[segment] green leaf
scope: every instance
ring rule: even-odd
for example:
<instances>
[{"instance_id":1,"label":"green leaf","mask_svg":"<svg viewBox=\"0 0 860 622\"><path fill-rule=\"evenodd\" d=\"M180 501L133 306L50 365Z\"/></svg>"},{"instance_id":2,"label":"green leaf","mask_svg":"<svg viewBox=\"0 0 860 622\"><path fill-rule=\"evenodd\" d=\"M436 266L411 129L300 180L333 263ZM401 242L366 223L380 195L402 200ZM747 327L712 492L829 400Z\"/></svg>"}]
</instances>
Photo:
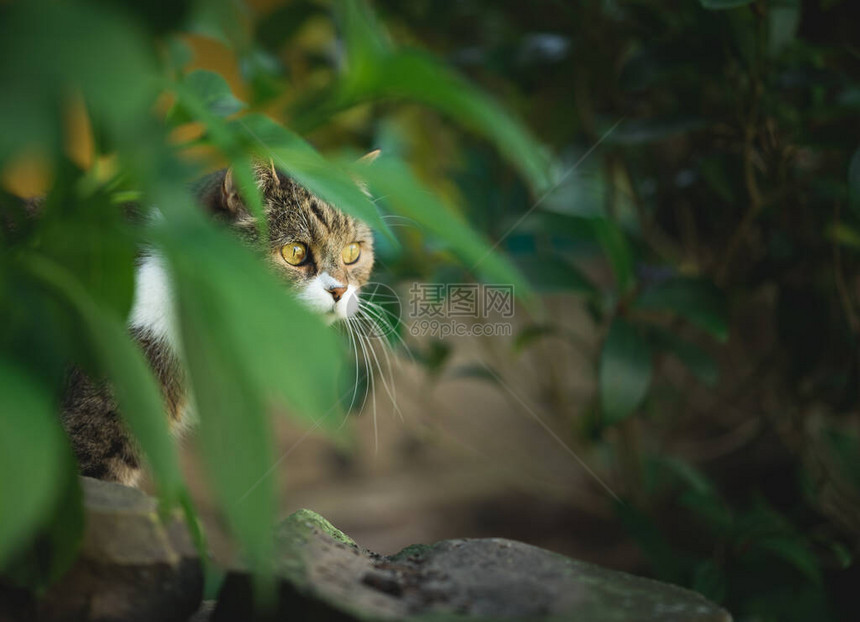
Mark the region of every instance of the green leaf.
<instances>
[{"instance_id":1,"label":"green leaf","mask_svg":"<svg viewBox=\"0 0 860 622\"><path fill-rule=\"evenodd\" d=\"M768 37L768 51L770 55L776 56L794 39L800 22L801 12L800 0L771 0L768 5L767 14L769 30Z\"/></svg>"},{"instance_id":2,"label":"green leaf","mask_svg":"<svg viewBox=\"0 0 860 622\"><path fill-rule=\"evenodd\" d=\"M173 222L153 233L168 256L176 289L183 348L200 422L200 438L210 480L233 532L242 544L253 569L261 573L270 571L272 556L271 530L276 506L273 474L278 463L273 456L269 412L275 409L312 418L329 429L339 422L333 407L337 404L336 379L340 357L334 333L289 295L289 284L279 282L265 268L264 258L254 256L227 232L218 230L202 218L190 223Z\"/></svg>"},{"instance_id":3,"label":"green leaf","mask_svg":"<svg viewBox=\"0 0 860 622\"><path fill-rule=\"evenodd\" d=\"M673 355L687 367L697 378L710 387L716 386L719 378L719 369L715 360L703 350L694 344L681 338L669 331L654 326L650 331L649 338L654 347Z\"/></svg>"},{"instance_id":4,"label":"green leaf","mask_svg":"<svg viewBox=\"0 0 860 622\"><path fill-rule=\"evenodd\" d=\"M374 196L379 196L399 214L409 217L422 228L450 246L451 251L460 258L469 271L478 273L486 282L500 284L513 284L517 297L528 298L531 293L531 288L515 267L503 256L497 252L423 185L405 165L395 158L383 154L371 165L360 163L351 164L355 176L366 181Z\"/></svg>"},{"instance_id":5,"label":"green leaf","mask_svg":"<svg viewBox=\"0 0 860 622\"><path fill-rule=\"evenodd\" d=\"M283 170L310 191L338 208L362 220L377 231L382 231L394 240L389 228L382 219L376 206L361 190L343 167L325 158L300 137L264 115L254 114L233 121L227 126L229 130L246 141L253 152L262 153L272 157L277 167Z\"/></svg>"},{"instance_id":6,"label":"green leaf","mask_svg":"<svg viewBox=\"0 0 860 622\"><path fill-rule=\"evenodd\" d=\"M426 348L418 348L414 350L414 357L424 368L430 377L436 377L440 375L450 360L452 353L452 349L450 344L440 339L432 338L427 341Z\"/></svg>"},{"instance_id":7,"label":"green leaf","mask_svg":"<svg viewBox=\"0 0 860 622\"><path fill-rule=\"evenodd\" d=\"M493 369L488 367L483 363L467 363L459 365L451 366L446 373L449 378L458 379L473 379L485 381L495 385L500 385L500 377Z\"/></svg>"},{"instance_id":8,"label":"green leaf","mask_svg":"<svg viewBox=\"0 0 860 622\"><path fill-rule=\"evenodd\" d=\"M614 506L615 512L627 533L631 536L642 551L656 575L659 579L679 584L684 583L684 556L674 549L667 538L661 531L653 519L640 510L630 504L618 502Z\"/></svg>"},{"instance_id":9,"label":"green leaf","mask_svg":"<svg viewBox=\"0 0 860 622\"><path fill-rule=\"evenodd\" d=\"M227 81L219 74L211 71L203 70L195 70L186 75L183 79L183 84L188 93L193 94L209 113L217 117L227 117L246 108L246 104L234 96ZM183 107L183 100L179 99L167 116L170 122L180 124L194 120L195 116Z\"/></svg>"},{"instance_id":10,"label":"green leaf","mask_svg":"<svg viewBox=\"0 0 860 622\"><path fill-rule=\"evenodd\" d=\"M787 534L783 535L767 535L757 540L756 547L768 551L776 557L783 560L800 572L814 584L820 585L822 581L821 570L817 556L812 551L800 534Z\"/></svg>"},{"instance_id":11,"label":"green leaf","mask_svg":"<svg viewBox=\"0 0 860 622\"><path fill-rule=\"evenodd\" d=\"M535 255L533 256L514 256L514 261L527 278L529 285L537 291L544 292L564 291L590 295L598 294L598 289L585 274L570 262L556 255Z\"/></svg>"},{"instance_id":12,"label":"green leaf","mask_svg":"<svg viewBox=\"0 0 860 622\"><path fill-rule=\"evenodd\" d=\"M231 0L202 0L194 2L192 15L189 21L189 30L217 40L229 47L239 50L244 49L248 42L248 34L245 27L246 21L245 8L244 4Z\"/></svg>"},{"instance_id":13,"label":"green leaf","mask_svg":"<svg viewBox=\"0 0 860 622\"><path fill-rule=\"evenodd\" d=\"M216 335L236 351L230 365L240 368L264 398L288 405L292 414L314 416L325 412L333 402L331 391L336 384L337 366L340 356L336 335L325 326L319 316L308 310L291 295L291 285L286 279L280 280L267 269L268 258L255 255L230 234L215 227L201 216L196 221L185 223L174 222L153 230L154 239L164 247L181 301L192 298L191 294L183 294L183 288L201 292L218 312L203 312L203 307L194 306L202 315L185 314L186 320L195 319L211 335ZM289 352L293 349L300 354L299 362L293 366Z\"/></svg>"},{"instance_id":14,"label":"green leaf","mask_svg":"<svg viewBox=\"0 0 860 622\"><path fill-rule=\"evenodd\" d=\"M84 96L90 113L104 126L123 133L136 130L139 125L128 120L146 118L156 95L154 57L140 31L119 12L104 7L82 2L26 2L5 6L0 24L0 84L4 85L0 99L0 118L16 120L5 124L0 135L0 163L10 154L36 146L60 154L64 138L60 112L73 91Z\"/></svg>"},{"instance_id":15,"label":"green leaf","mask_svg":"<svg viewBox=\"0 0 860 622\"><path fill-rule=\"evenodd\" d=\"M146 456L166 510L177 502L184 488L174 445L169 432L161 394L142 352L129 336L124 322L114 314L107 312L93 300L74 277L60 266L39 256L31 255L25 258L26 267L67 303L77 318L83 333L101 372L110 383L122 416Z\"/></svg>"},{"instance_id":16,"label":"green leaf","mask_svg":"<svg viewBox=\"0 0 860 622\"><path fill-rule=\"evenodd\" d=\"M267 476L274 463L270 430L265 414L265 407L248 372L237 363L242 359L234 343L214 331L216 322L204 320L212 309L218 309L219 297L193 281L179 279L180 295L180 320L190 379L194 385L195 406L199 412L200 422L198 430L209 479L232 530L241 543L252 568L258 572L268 570L272 559L272 531L275 505L273 480Z\"/></svg>"},{"instance_id":17,"label":"green leaf","mask_svg":"<svg viewBox=\"0 0 860 622\"><path fill-rule=\"evenodd\" d=\"M109 196L99 191L81 197L74 185L79 185L80 174L76 171L73 177L58 182L46 200L43 217L39 221L39 229L36 239L37 246L44 255L71 272L92 297L121 317L127 316L131 308L134 289L134 264L136 251L134 241L128 230L123 208L112 203Z\"/></svg>"},{"instance_id":18,"label":"green leaf","mask_svg":"<svg viewBox=\"0 0 860 622\"><path fill-rule=\"evenodd\" d=\"M603 415L607 424L614 424L633 414L643 401L651 383L652 371L652 360L650 348L647 342L635 327L622 318L616 318L612 323L601 353L599 369L599 390Z\"/></svg>"},{"instance_id":19,"label":"green leaf","mask_svg":"<svg viewBox=\"0 0 860 622\"><path fill-rule=\"evenodd\" d=\"M33 537L27 542L22 542L23 548L19 548L7 564L0 564L0 571L17 585L28 588L39 593L57 581L75 562L83 536L85 521L82 494L76 461L71 450L63 438L59 455L62 465L61 480L58 491L54 494L49 508L41 519L32 523Z\"/></svg>"},{"instance_id":20,"label":"green leaf","mask_svg":"<svg viewBox=\"0 0 860 622\"><path fill-rule=\"evenodd\" d=\"M530 324L518 332L514 340L513 347L514 352L519 353L543 337L556 334L560 331L559 327L553 325L535 324Z\"/></svg>"},{"instance_id":21,"label":"green leaf","mask_svg":"<svg viewBox=\"0 0 860 622\"><path fill-rule=\"evenodd\" d=\"M714 560L710 559L706 559L697 563L693 572L692 588L706 597L716 602L722 602L725 597L727 589L727 577L725 571L716 564Z\"/></svg>"},{"instance_id":22,"label":"green leaf","mask_svg":"<svg viewBox=\"0 0 860 622\"><path fill-rule=\"evenodd\" d=\"M728 315L727 302L722 292L709 282L697 279L675 278L654 285L643 291L634 304L634 308L642 310L671 312L686 319L721 341L728 339Z\"/></svg>"},{"instance_id":23,"label":"green leaf","mask_svg":"<svg viewBox=\"0 0 860 622\"><path fill-rule=\"evenodd\" d=\"M417 51L399 51L393 49L384 33L364 5L356 0L348 0L334 4L346 45L347 73L332 92L307 98L296 111L296 126L302 128L312 127L329 118L333 113L364 102L381 99L405 99L427 105L447 115L493 143L528 182L535 192L545 191L550 185L549 160L540 146L517 120L504 110L494 99L483 93L432 57Z\"/></svg>"},{"instance_id":24,"label":"green leaf","mask_svg":"<svg viewBox=\"0 0 860 622\"><path fill-rule=\"evenodd\" d=\"M826 232L829 239L841 245L856 250L860 250L860 231L857 229L843 222L830 224Z\"/></svg>"},{"instance_id":25,"label":"green leaf","mask_svg":"<svg viewBox=\"0 0 860 622\"><path fill-rule=\"evenodd\" d=\"M13 553L27 545L35 530L45 521L54 501L62 492L64 468L70 466L62 459L67 450L64 434L57 416L57 406L52 398L50 389L27 375L11 361L0 358L0 465L0 566L5 565Z\"/></svg>"},{"instance_id":26,"label":"green leaf","mask_svg":"<svg viewBox=\"0 0 860 622\"><path fill-rule=\"evenodd\" d=\"M255 26L256 30L255 38L258 43L271 52L278 52L284 42L291 40L296 34L311 18L325 13L323 7L313 2L305 0L295 0L266 14L265 18L258 20Z\"/></svg>"},{"instance_id":27,"label":"green leaf","mask_svg":"<svg viewBox=\"0 0 860 622\"><path fill-rule=\"evenodd\" d=\"M700 0L701 5L707 9L718 10L734 8L750 4L754 0Z\"/></svg>"},{"instance_id":28,"label":"green leaf","mask_svg":"<svg viewBox=\"0 0 860 622\"><path fill-rule=\"evenodd\" d=\"M596 236L611 264L618 288L623 293L629 291L634 281L634 267L633 254L627 239L620 227L614 221L604 218L596 218L591 220L591 224Z\"/></svg>"}]
</instances>

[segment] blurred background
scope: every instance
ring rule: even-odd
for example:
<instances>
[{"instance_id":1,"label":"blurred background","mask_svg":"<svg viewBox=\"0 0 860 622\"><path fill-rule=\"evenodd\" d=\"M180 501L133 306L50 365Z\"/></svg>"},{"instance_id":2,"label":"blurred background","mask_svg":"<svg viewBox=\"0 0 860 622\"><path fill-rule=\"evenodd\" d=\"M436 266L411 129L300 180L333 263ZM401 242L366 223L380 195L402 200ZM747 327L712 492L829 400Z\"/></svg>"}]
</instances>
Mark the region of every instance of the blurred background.
<instances>
[{"instance_id":1,"label":"blurred background","mask_svg":"<svg viewBox=\"0 0 860 622\"><path fill-rule=\"evenodd\" d=\"M391 91L386 98L324 109L319 98L343 70L345 44L327 2L251 0L237 10L238 34L202 28L180 35L183 76L202 69L222 76L237 99L287 125L319 149L381 150L409 162L418 177L524 273L536 296L513 301L513 309L454 313L451 292L476 280L474 266L459 263L414 220L399 214L386 219L401 247L379 235L374 280L399 299L380 297L396 317L390 332L372 339L375 354L354 370L360 386L343 434L334 438L306 425L277 420L276 476L281 514L305 507L318 511L368 549L390 554L412 543L460 537L510 537L599 564L685 585L724 605L739 620L856 620L860 523L860 7L854 0L540 0L375 1L368 6L395 47L424 49L466 77L527 126L547 152L552 183L536 193L489 143L447 118L444 108ZM216 551L230 550L204 479L194 437L183 448L183 466ZM2 170L5 189L20 196L40 195L50 184L50 169L38 155L17 158ZM84 110L72 107L68 156L84 169L110 165L110 158L93 156L97 137ZM189 142L183 156L210 170L224 163L204 146L192 145L200 126L177 123L171 138ZM430 331L414 284L436 285L442 312ZM162 15L168 28L174 10L165 3L157 10L127 8L133 19Z\"/></svg>"}]
</instances>

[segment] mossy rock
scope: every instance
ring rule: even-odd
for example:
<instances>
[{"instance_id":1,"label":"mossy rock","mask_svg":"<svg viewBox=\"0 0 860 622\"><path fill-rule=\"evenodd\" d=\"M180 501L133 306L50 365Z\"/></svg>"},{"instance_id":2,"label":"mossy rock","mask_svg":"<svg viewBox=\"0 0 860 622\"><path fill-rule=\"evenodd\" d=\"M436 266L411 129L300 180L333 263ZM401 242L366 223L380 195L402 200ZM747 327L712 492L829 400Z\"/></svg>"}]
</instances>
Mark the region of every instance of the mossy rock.
<instances>
[{"instance_id":1,"label":"mossy rock","mask_svg":"<svg viewBox=\"0 0 860 622\"><path fill-rule=\"evenodd\" d=\"M414 545L393 556L383 556L363 549L319 515L304 509L288 518L278 529L277 548L279 587L275 610L267 615L254 615L250 578L242 569L231 572L225 581L212 619L216 622L259 620L371 621L408 620L427 622L478 620L546 621L575 620L626 622L730 622L730 615L698 594L679 587L599 567L518 542L501 539L448 540L432 545Z\"/></svg>"}]
</instances>

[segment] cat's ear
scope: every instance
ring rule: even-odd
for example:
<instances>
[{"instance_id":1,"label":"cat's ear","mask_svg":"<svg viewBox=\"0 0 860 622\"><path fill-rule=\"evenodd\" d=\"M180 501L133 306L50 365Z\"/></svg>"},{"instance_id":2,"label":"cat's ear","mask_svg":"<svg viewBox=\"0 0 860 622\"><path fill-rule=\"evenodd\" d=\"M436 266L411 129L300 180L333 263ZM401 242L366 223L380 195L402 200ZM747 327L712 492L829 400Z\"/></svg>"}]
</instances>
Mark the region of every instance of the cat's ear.
<instances>
[{"instance_id":1,"label":"cat's ear","mask_svg":"<svg viewBox=\"0 0 860 622\"><path fill-rule=\"evenodd\" d=\"M264 159L256 160L253 167L257 185L263 191L278 189L281 185L281 177L276 168L273 159Z\"/></svg>"},{"instance_id":2,"label":"cat's ear","mask_svg":"<svg viewBox=\"0 0 860 622\"><path fill-rule=\"evenodd\" d=\"M243 201L231 167L227 170L222 182L220 207L222 211L233 217L248 211ZM257 187L264 192L268 190L277 188L282 184L279 175L275 168L273 159L254 161L253 171Z\"/></svg>"},{"instance_id":3,"label":"cat's ear","mask_svg":"<svg viewBox=\"0 0 860 622\"><path fill-rule=\"evenodd\" d=\"M232 216L236 216L239 212L244 210L244 205L237 185L234 180L233 171L232 167L227 170L222 183L221 194L221 204L224 211Z\"/></svg>"}]
</instances>

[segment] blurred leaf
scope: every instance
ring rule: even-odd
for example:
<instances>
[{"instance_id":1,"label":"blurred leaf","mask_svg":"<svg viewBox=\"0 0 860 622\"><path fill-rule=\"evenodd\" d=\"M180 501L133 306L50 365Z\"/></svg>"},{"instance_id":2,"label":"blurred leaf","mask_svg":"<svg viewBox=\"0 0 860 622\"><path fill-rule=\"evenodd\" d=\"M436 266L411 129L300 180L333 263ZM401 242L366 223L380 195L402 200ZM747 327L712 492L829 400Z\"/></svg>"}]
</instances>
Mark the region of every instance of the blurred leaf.
<instances>
[{"instance_id":1,"label":"blurred leaf","mask_svg":"<svg viewBox=\"0 0 860 622\"><path fill-rule=\"evenodd\" d=\"M693 573L692 588L709 599L720 604L725 599L727 588L727 579L726 574L717 564L714 560L706 559L696 564Z\"/></svg>"},{"instance_id":2,"label":"blurred leaf","mask_svg":"<svg viewBox=\"0 0 860 622\"><path fill-rule=\"evenodd\" d=\"M409 169L397 159L383 155L371 165L359 163L351 165L355 176L365 180L373 194L380 197L399 214L406 216L439 239L447 243L451 249L463 262L469 271L479 273L487 283L513 284L517 296L526 299L532 294L528 283L505 257L498 253L461 219L457 217L419 181Z\"/></svg>"},{"instance_id":3,"label":"blurred leaf","mask_svg":"<svg viewBox=\"0 0 860 622\"><path fill-rule=\"evenodd\" d=\"M698 171L709 188L715 192L726 204L731 205L736 204L735 191L733 184L734 179L726 170L728 163L721 158L715 157L704 159L699 167Z\"/></svg>"},{"instance_id":4,"label":"blurred leaf","mask_svg":"<svg viewBox=\"0 0 860 622\"><path fill-rule=\"evenodd\" d=\"M438 376L443 370L446 364L450 359L452 350L451 346L446 342L439 339L429 339L425 348L419 348L414 351L414 356L425 368L431 376Z\"/></svg>"},{"instance_id":5,"label":"blurred leaf","mask_svg":"<svg viewBox=\"0 0 860 622\"><path fill-rule=\"evenodd\" d=\"M634 263L632 251L624 233L616 223L606 218L596 218L591 221L595 234L608 258L612 267L618 289L623 293L628 292L634 282Z\"/></svg>"},{"instance_id":6,"label":"blurred leaf","mask_svg":"<svg viewBox=\"0 0 860 622\"><path fill-rule=\"evenodd\" d=\"M188 93L192 94L209 113L217 117L227 117L244 109L246 104L234 96L227 81L220 74L205 70L195 70L184 76L182 83ZM195 115L183 107L183 99L179 98L168 114L168 121L179 124L188 122L196 119Z\"/></svg>"},{"instance_id":7,"label":"blurred leaf","mask_svg":"<svg viewBox=\"0 0 860 622\"><path fill-rule=\"evenodd\" d=\"M198 321L201 331L218 336L229 344L222 347L234 349L231 365L243 368L239 376L247 379L265 400L289 405L291 414L310 416L324 413L332 404L332 389L336 386L337 362L340 358L336 335L325 326L320 317L307 309L291 295L291 284L274 276L267 268L266 257L255 256L226 231L219 230L201 218L195 222L175 223L154 230L155 239L165 248L181 300L192 297L181 293L183 285L201 293L218 312L202 313L201 317L187 312L185 319ZM300 364L284 364L285 344L291 344L301 353ZM201 265L207 266L207 271L198 270Z\"/></svg>"},{"instance_id":8,"label":"blurred leaf","mask_svg":"<svg viewBox=\"0 0 860 622\"><path fill-rule=\"evenodd\" d=\"M124 419L146 456L166 510L177 502L184 486L174 446L168 429L161 394L141 351L129 336L124 323L115 315L106 312L93 300L72 275L56 264L39 256L31 255L26 258L26 267L67 303L77 316L81 329L104 376L110 383Z\"/></svg>"},{"instance_id":9,"label":"blurred leaf","mask_svg":"<svg viewBox=\"0 0 860 622\"><path fill-rule=\"evenodd\" d=\"M654 326L649 332L649 339L655 348L666 352L675 356L697 377L705 384L712 387L716 386L719 378L719 369L715 360L703 350L694 344L679 337L673 333Z\"/></svg>"},{"instance_id":10,"label":"blurred leaf","mask_svg":"<svg viewBox=\"0 0 860 622\"><path fill-rule=\"evenodd\" d=\"M335 4L336 14L345 39L347 58L347 72L334 91L304 100L296 110L296 126L302 128L314 127L337 111L368 101L391 98L406 99L427 105L448 115L460 123L491 141L520 172L537 194L550 187L549 161L543 150L520 123L510 115L492 98L483 93L432 57L417 51L397 51L392 49L384 33L361 0L346 0Z\"/></svg>"},{"instance_id":11,"label":"blurred leaf","mask_svg":"<svg viewBox=\"0 0 860 622\"><path fill-rule=\"evenodd\" d=\"M548 335L552 335L558 332L558 327L551 325L539 325L533 324L525 327L516 334L513 346L514 351L518 353L522 351L541 338Z\"/></svg>"},{"instance_id":12,"label":"blurred leaf","mask_svg":"<svg viewBox=\"0 0 860 622\"><path fill-rule=\"evenodd\" d=\"M601 353L599 372L599 388L602 410L605 422L610 425L618 422L633 414L642 402L651 384L652 366L651 352L647 342L633 325L621 318L616 318L612 323Z\"/></svg>"},{"instance_id":13,"label":"blurred leaf","mask_svg":"<svg viewBox=\"0 0 860 622\"><path fill-rule=\"evenodd\" d=\"M699 495L717 495L713 485L705 475L695 467L689 463L681 459L670 456L660 455L654 458L655 463L680 481L686 486Z\"/></svg>"},{"instance_id":14,"label":"blurred leaf","mask_svg":"<svg viewBox=\"0 0 860 622\"><path fill-rule=\"evenodd\" d=\"M521 256L514 256L515 263L525 275L530 286L539 292L565 291L590 295L596 295L598 291L597 287L573 264L557 255L543 254L544 255Z\"/></svg>"},{"instance_id":15,"label":"blurred leaf","mask_svg":"<svg viewBox=\"0 0 860 622\"><path fill-rule=\"evenodd\" d=\"M801 4L800 0L771 0L768 5L767 12L769 29L768 49L770 56L776 56L794 39L800 22Z\"/></svg>"},{"instance_id":16,"label":"blurred leaf","mask_svg":"<svg viewBox=\"0 0 860 622\"><path fill-rule=\"evenodd\" d=\"M828 455L838 469L841 476L854 488L860 489L860 439L857 435L830 425L822 430L821 438Z\"/></svg>"},{"instance_id":17,"label":"blurred leaf","mask_svg":"<svg viewBox=\"0 0 860 622\"><path fill-rule=\"evenodd\" d=\"M199 434L209 480L233 533L237 535L252 569L258 573L268 572L272 559L272 532L275 506L273 478L269 477L269 471L275 463L270 441L271 435L262 398L255 390L255 382L243 368L235 345L217 330L225 328L222 314L211 317L210 310L219 308L217 296L204 285L179 276L180 317L189 375L194 387L195 405L199 412Z\"/></svg>"},{"instance_id":18,"label":"blurred leaf","mask_svg":"<svg viewBox=\"0 0 860 622\"><path fill-rule=\"evenodd\" d=\"M60 153L63 137L59 114L60 107L76 89L82 94L90 110L102 125L125 135L137 130L139 124L129 124L129 119L146 118L155 95L155 64L141 32L122 15L107 8L81 2L53 2L33 1L3 5L0 26L0 118L16 120L6 124L0 135L0 163L11 153L36 146L53 153Z\"/></svg>"},{"instance_id":19,"label":"blurred leaf","mask_svg":"<svg viewBox=\"0 0 860 622\"><path fill-rule=\"evenodd\" d=\"M644 554L655 575L661 580L680 584L684 583L684 566L686 561L681 554L672 547L669 542L652 519L640 510L627 503L615 503L615 511L626 531L635 541Z\"/></svg>"},{"instance_id":20,"label":"blurred leaf","mask_svg":"<svg viewBox=\"0 0 860 622\"><path fill-rule=\"evenodd\" d=\"M174 71L179 72L183 71L188 64L193 60L193 51L188 43L177 35L170 37L167 41L167 57L169 65Z\"/></svg>"},{"instance_id":21,"label":"blurred leaf","mask_svg":"<svg viewBox=\"0 0 860 622\"><path fill-rule=\"evenodd\" d=\"M803 533L798 530L787 517L769 505L766 501L759 499L748 512L742 515L738 521L736 537L737 542L736 546L747 556L756 556L763 552L781 559L802 573L808 580L817 585L821 584L821 569L817 558L809 546Z\"/></svg>"},{"instance_id":22,"label":"blurred leaf","mask_svg":"<svg viewBox=\"0 0 860 622\"><path fill-rule=\"evenodd\" d=\"M233 530L237 534L254 569L259 573L268 572L272 558L271 530L275 510L272 439L268 416L271 409L289 408L289 414L318 418L316 422L330 428L338 422L336 417L326 417L337 402L336 381L339 357L334 333L289 295L287 283L278 283L261 262L229 235L202 221L172 224L155 232L168 255L179 298L179 314L183 346L200 420L200 435L211 482Z\"/></svg>"},{"instance_id":23,"label":"blurred leaf","mask_svg":"<svg viewBox=\"0 0 860 622\"><path fill-rule=\"evenodd\" d=\"M827 230L828 237L835 242L843 246L857 250L860 250L860 231L843 222L839 222L830 225Z\"/></svg>"},{"instance_id":24,"label":"blurred leaf","mask_svg":"<svg viewBox=\"0 0 860 622\"><path fill-rule=\"evenodd\" d=\"M308 21L312 17L325 14L323 7L316 3L304 0L294 0L289 3L278 7L274 10L258 18L255 25L256 31L255 40L268 50L274 53L278 52L283 43L292 39L296 34Z\"/></svg>"},{"instance_id":25,"label":"blurred leaf","mask_svg":"<svg viewBox=\"0 0 860 622\"><path fill-rule=\"evenodd\" d=\"M40 520L34 521L30 526L34 534L32 539L20 542L16 553L5 567L0 567L5 579L11 579L15 584L41 593L60 578L75 562L83 536L85 521L81 488L75 458L63 436L59 456L61 464L60 484L51 501L51 505ZM56 418L56 410L52 415Z\"/></svg>"},{"instance_id":26,"label":"blurred leaf","mask_svg":"<svg viewBox=\"0 0 860 622\"><path fill-rule=\"evenodd\" d=\"M832 552L837 561L840 568L845 569L849 568L854 563L854 555L850 549L841 543L832 541L826 543L827 548Z\"/></svg>"},{"instance_id":27,"label":"blurred leaf","mask_svg":"<svg viewBox=\"0 0 860 622\"><path fill-rule=\"evenodd\" d=\"M69 466L62 459L67 448L64 434L57 417L57 406L48 388L41 385L10 361L0 358L0 462L0 535L0 567L4 566L17 549L26 547L35 530L44 522L64 482L64 467Z\"/></svg>"},{"instance_id":28,"label":"blurred leaf","mask_svg":"<svg viewBox=\"0 0 860 622\"><path fill-rule=\"evenodd\" d=\"M227 46L239 50L243 49L247 45L246 22L246 8L244 4L233 0L194 0L193 5L194 9L191 15L189 29L194 32L216 39Z\"/></svg>"},{"instance_id":29,"label":"blurred leaf","mask_svg":"<svg viewBox=\"0 0 860 622\"><path fill-rule=\"evenodd\" d=\"M451 378L460 379L465 378L482 380L495 385L500 385L500 380L498 374L482 363L464 364L450 367L445 376Z\"/></svg>"},{"instance_id":30,"label":"blurred leaf","mask_svg":"<svg viewBox=\"0 0 860 622\"><path fill-rule=\"evenodd\" d=\"M191 0L149 0L145 2L128 2L124 0L100 0L100 4L112 4L118 9L128 12L135 17L135 23L145 25L156 36L178 28L182 26L187 18L192 4Z\"/></svg>"},{"instance_id":31,"label":"blurred leaf","mask_svg":"<svg viewBox=\"0 0 860 622\"><path fill-rule=\"evenodd\" d=\"M313 193L340 209L362 220L376 230L385 233L394 239L387 224L383 221L376 206L361 190L341 165L326 159L301 138L264 115L252 114L233 121L226 127L249 143L252 151L271 155L276 165Z\"/></svg>"},{"instance_id":32,"label":"blurred leaf","mask_svg":"<svg viewBox=\"0 0 860 622\"><path fill-rule=\"evenodd\" d=\"M756 543L756 547L770 552L777 557L787 562L806 576L808 580L817 585L822 584L821 569L817 558L800 535L768 535L759 539Z\"/></svg>"},{"instance_id":33,"label":"blurred leaf","mask_svg":"<svg viewBox=\"0 0 860 622\"><path fill-rule=\"evenodd\" d=\"M244 55L240 61L240 68L242 76L250 88L251 94L250 100L253 107L258 107L282 94L288 86L284 73L284 68L277 58L260 49L256 48Z\"/></svg>"},{"instance_id":34,"label":"blurred leaf","mask_svg":"<svg viewBox=\"0 0 860 622\"><path fill-rule=\"evenodd\" d=\"M727 303L723 294L712 284L703 280L680 278L675 278L652 285L643 291L634 304L635 309L654 311L669 311L686 319L721 341L725 341L728 336L728 316Z\"/></svg>"},{"instance_id":35,"label":"blurred leaf","mask_svg":"<svg viewBox=\"0 0 860 622\"><path fill-rule=\"evenodd\" d=\"M127 316L131 308L134 290L134 274L135 244L126 225L123 207L112 204L107 195L100 191L81 197L73 185L79 180L76 173L74 178L55 185L45 202L45 214L39 221L36 245L43 254L70 271L93 298L121 317Z\"/></svg>"},{"instance_id":36,"label":"blurred leaf","mask_svg":"<svg viewBox=\"0 0 860 622\"><path fill-rule=\"evenodd\" d=\"M699 0L702 6L707 9L716 10L733 8L750 4L754 0Z\"/></svg>"}]
</instances>

